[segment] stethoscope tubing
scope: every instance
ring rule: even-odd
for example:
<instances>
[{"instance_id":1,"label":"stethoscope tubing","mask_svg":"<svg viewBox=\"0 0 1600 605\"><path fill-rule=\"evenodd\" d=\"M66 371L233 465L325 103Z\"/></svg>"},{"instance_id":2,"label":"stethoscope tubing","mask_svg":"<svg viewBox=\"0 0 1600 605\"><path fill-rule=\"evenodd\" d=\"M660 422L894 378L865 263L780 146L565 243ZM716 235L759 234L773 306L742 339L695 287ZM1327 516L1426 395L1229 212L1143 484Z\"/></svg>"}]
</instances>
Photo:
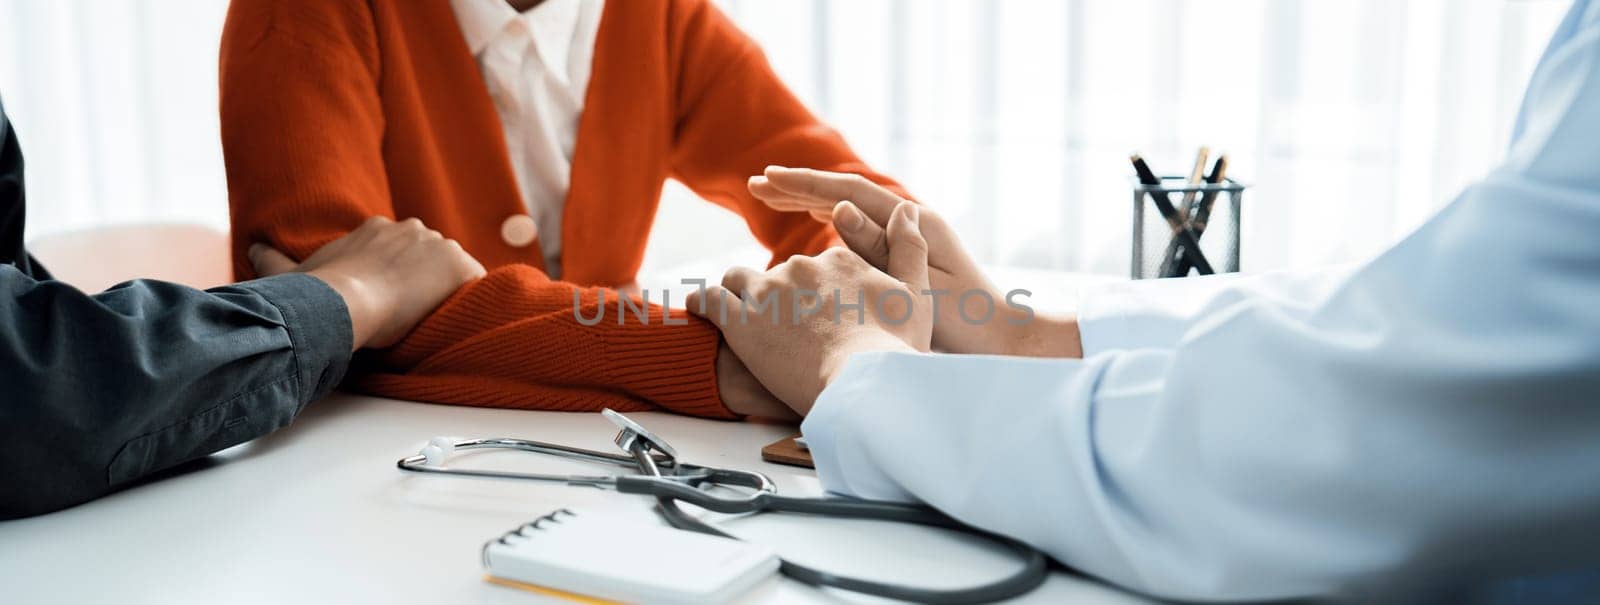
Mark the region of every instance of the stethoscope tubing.
<instances>
[{"instance_id":1,"label":"stethoscope tubing","mask_svg":"<svg viewBox=\"0 0 1600 605\"><path fill-rule=\"evenodd\" d=\"M509 438L480 439L452 442L451 450L490 449L503 448L633 468L642 474L594 475L565 475L454 468L421 454L399 459L397 467L405 471L503 479L527 480L609 489L628 494L655 496L658 513L676 529L738 539L682 510L679 501L717 513L742 514L765 512L804 514L908 523L954 530L1000 542L1021 556L1025 566L1005 579L973 587L953 589L926 589L838 575L781 558L780 571L786 576L806 584L843 589L864 594L923 603L956 604L991 602L1018 596L1033 590L1048 577L1048 561L1041 551L1014 539L968 526L932 508L920 505L838 497L802 498L779 496L771 479L758 472L683 464L670 455L651 451L658 438L626 439L619 433L618 444L626 448L629 454L612 454L556 444ZM738 486L751 490L728 497L707 491L706 486Z\"/></svg>"},{"instance_id":2,"label":"stethoscope tubing","mask_svg":"<svg viewBox=\"0 0 1600 605\"><path fill-rule=\"evenodd\" d=\"M1020 541L963 525L932 509L892 503L856 501L854 506L834 508L837 498L825 498L830 502L825 511L812 513L835 517L883 520L948 528L983 537L1002 543L1023 558L1024 566L1006 578L976 586L952 589L928 589L835 574L798 563L788 558L780 558L780 572L787 577L813 586L830 587L881 597L913 602L941 605L960 605L992 602L1016 597L1032 591L1048 578L1048 561L1042 552ZM673 496L658 496L657 511L669 524L678 529L733 539L741 539L709 524L683 511ZM907 514L911 508L923 508L914 514ZM890 506L858 506L862 504L886 504ZM774 508L768 510L779 513L782 509ZM785 498L791 502L805 499Z\"/></svg>"},{"instance_id":3,"label":"stethoscope tubing","mask_svg":"<svg viewBox=\"0 0 1600 605\"><path fill-rule=\"evenodd\" d=\"M601 488L613 488L617 478L628 475L572 475L519 472L461 468L427 464L425 456L418 454L397 460L396 466L402 471L488 478L524 480ZM511 449L603 464L615 465L633 469L638 464L634 457L530 440L507 438L461 440L452 447L458 450L489 449ZM652 464L658 469L671 469L674 474L661 473L656 476L666 481L696 484L707 482L736 484L766 491L776 491L770 480L761 474L684 464L662 455L650 455Z\"/></svg>"}]
</instances>

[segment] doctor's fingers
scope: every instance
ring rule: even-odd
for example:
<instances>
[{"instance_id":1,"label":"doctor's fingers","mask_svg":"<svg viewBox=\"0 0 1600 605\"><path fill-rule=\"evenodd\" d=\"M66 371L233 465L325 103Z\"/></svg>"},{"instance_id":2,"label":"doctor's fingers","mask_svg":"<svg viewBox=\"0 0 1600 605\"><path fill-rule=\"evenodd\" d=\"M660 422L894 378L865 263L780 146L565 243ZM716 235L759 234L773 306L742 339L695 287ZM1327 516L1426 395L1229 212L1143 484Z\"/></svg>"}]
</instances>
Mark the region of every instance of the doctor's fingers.
<instances>
[{"instance_id":1,"label":"doctor's fingers","mask_svg":"<svg viewBox=\"0 0 1600 605\"><path fill-rule=\"evenodd\" d=\"M885 188L858 174L828 172L802 168L790 168L769 166L764 175L767 183L792 197L811 200L831 206L839 200L851 200L879 225L886 225L895 207L906 200Z\"/></svg>"},{"instance_id":2,"label":"doctor's fingers","mask_svg":"<svg viewBox=\"0 0 1600 605\"><path fill-rule=\"evenodd\" d=\"M920 210L915 203L905 202L894 210L887 229L889 244L888 273L908 285L915 294L929 289L928 243L920 232L919 221Z\"/></svg>"},{"instance_id":3,"label":"doctor's fingers","mask_svg":"<svg viewBox=\"0 0 1600 605\"><path fill-rule=\"evenodd\" d=\"M751 194L772 209L784 212L807 212L813 220L824 223L830 222L833 201L788 193L771 184L765 176L751 176L747 185Z\"/></svg>"},{"instance_id":4,"label":"doctor's fingers","mask_svg":"<svg viewBox=\"0 0 1600 605\"><path fill-rule=\"evenodd\" d=\"M747 189L754 196L775 209L790 211L800 211L814 207L820 204L815 198L792 193L783 190L774 185L763 175L750 176L747 182Z\"/></svg>"},{"instance_id":5,"label":"doctor's fingers","mask_svg":"<svg viewBox=\"0 0 1600 605\"><path fill-rule=\"evenodd\" d=\"M770 208L782 212L806 212L816 221L826 223L830 220L831 203L824 200L793 195L779 190L765 181L765 177L757 176L751 178L749 189L752 194Z\"/></svg>"},{"instance_id":6,"label":"doctor's fingers","mask_svg":"<svg viewBox=\"0 0 1600 605\"><path fill-rule=\"evenodd\" d=\"M881 270L887 270L889 255L889 243L886 230L870 220L859 208L849 201L841 201L832 208L831 215L831 222L848 248L870 264Z\"/></svg>"}]
</instances>

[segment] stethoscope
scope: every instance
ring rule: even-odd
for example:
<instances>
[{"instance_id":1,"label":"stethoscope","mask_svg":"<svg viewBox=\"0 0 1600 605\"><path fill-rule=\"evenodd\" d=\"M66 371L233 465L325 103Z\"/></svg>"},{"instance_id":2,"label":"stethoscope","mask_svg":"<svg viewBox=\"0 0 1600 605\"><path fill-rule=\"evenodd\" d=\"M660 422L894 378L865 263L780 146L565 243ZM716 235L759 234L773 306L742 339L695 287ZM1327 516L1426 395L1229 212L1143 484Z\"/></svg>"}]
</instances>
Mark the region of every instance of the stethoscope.
<instances>
[{"instance_id":1,"label":"stethoscope","mask_svg":"<svg viewBox=\"0 0 1600 605\"><path fill-rule=\"evenodd\" d=\"M400 470L507 479L521 479L616 490L620 493L656 496L658 513L676 529L738 539L684 512L676 503L680 501L719 513L785 512L919 524L964 532L1003 543L1023 557L1025 566L1007 578L988 584L958 589L929 589L898 585L833 574L783 559L779 571L790 578L812 585L832 587L875 596L926 603L971 603L995 601L1027 593L1043 582L1047 574L1047 560L1041 552L1017 540L967 526L931 508L917 505L837 497L801 498L778 496L775 484L762 473L695 465L678 461L676 451L662 439L620 413L607 409L601 413L620 429L614 441L627 455L606 453L548 443L508 438L457 440L441 437L432 439L418 454L397 461ZM509 449L636 468L640 474L606 475L563 475L454 468L444 465L445 459L457 450ZM745 487L734 496L720 496L708 491L708 487Z\"/></svg>"}]
</instances>

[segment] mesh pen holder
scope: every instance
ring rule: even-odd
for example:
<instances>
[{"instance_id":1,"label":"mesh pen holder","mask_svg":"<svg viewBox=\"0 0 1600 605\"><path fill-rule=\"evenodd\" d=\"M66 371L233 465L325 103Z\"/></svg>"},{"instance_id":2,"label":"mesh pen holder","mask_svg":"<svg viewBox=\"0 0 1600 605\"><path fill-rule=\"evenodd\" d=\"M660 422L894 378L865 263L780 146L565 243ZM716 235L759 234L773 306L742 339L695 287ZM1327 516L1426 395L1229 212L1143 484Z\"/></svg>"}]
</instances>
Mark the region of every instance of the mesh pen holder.
<instances>
[{"instance_id":1,"label":"mesh pen holder","mask_svg":"<svg viewBox=\"0 0 1600 605\"><path fill-rule=\"evenodd\" d=\"M1135 279L1146 279L1239 271L1241 199L1247 185L1230 178L1215 184L1190 184L1183 176L1162 176L1159 185L1146 185L1136 180L1133 187L1133 210L1130 276ZM1188 253L1192 243L1198 243L1200 254Z\"/></svg>"}]
</instances>

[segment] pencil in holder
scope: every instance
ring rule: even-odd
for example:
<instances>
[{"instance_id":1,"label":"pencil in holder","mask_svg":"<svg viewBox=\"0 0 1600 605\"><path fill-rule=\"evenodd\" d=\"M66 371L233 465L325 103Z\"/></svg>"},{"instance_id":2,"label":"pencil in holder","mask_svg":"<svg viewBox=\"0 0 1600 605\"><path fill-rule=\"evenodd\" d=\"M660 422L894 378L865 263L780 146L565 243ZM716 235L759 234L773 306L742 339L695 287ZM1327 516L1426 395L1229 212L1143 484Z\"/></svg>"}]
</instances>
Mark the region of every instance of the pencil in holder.
<instances>
[{"instance_id":1,"label":"pencil in holder","mask_svg":"<svg viewBox=\"0 0 1600 605\"><path fill-rule=\"evenodd\" d=\"M1241 200L1247 185L1226 177L1222 182L1192 184L1183 176L1162 176L1158 185L1147 185L1134 180L1130 276L1135 279L1146 279L1239 271ZM1198 253L1192 251L1197 243Z\"/></svg>"}]
</instances>

